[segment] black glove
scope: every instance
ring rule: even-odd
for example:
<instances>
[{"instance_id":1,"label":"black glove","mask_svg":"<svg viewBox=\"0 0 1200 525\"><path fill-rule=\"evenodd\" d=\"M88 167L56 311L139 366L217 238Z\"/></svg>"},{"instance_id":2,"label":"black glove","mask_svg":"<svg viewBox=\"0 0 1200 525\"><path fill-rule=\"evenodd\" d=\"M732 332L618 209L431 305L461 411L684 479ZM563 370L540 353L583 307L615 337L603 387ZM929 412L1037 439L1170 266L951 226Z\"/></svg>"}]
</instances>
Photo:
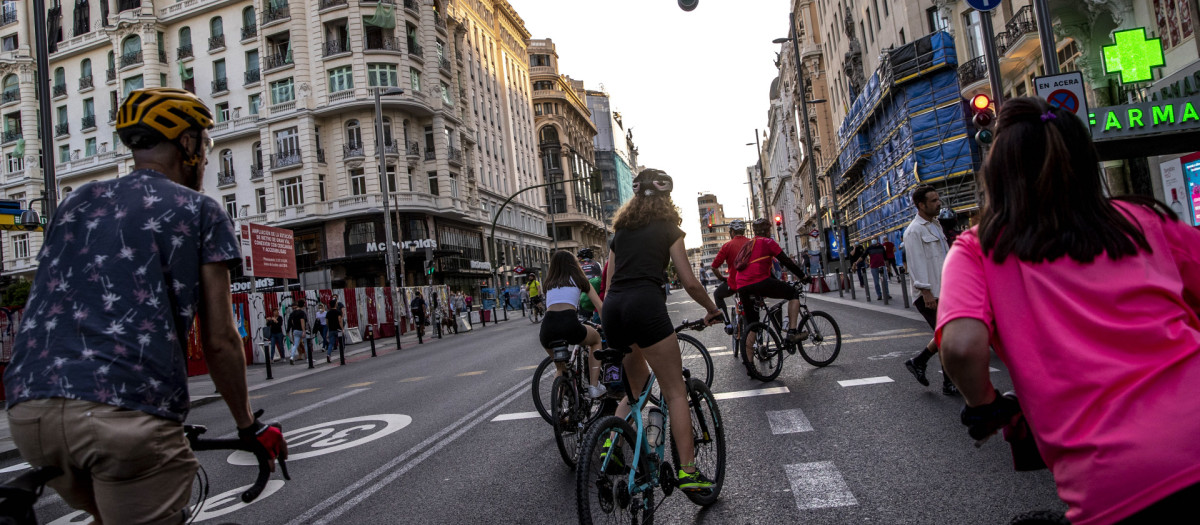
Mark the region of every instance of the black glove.
<instances>
[{"instance_id":1,"label":"black glove","mask_svg":"<svg viewBox=\"0 0 1200 525\"><path fill-rule=\"evenodd\" d=\"M973 439L980 440L990 436L1005 426L1010 424L1015 416L1021 413L1019 404L1014 396L1001 395L997 390L994 401L988 404L975 407L964 406L960 415L960 419L963 425L968 427L968 433Z\"/></svg>"}]
</instances>

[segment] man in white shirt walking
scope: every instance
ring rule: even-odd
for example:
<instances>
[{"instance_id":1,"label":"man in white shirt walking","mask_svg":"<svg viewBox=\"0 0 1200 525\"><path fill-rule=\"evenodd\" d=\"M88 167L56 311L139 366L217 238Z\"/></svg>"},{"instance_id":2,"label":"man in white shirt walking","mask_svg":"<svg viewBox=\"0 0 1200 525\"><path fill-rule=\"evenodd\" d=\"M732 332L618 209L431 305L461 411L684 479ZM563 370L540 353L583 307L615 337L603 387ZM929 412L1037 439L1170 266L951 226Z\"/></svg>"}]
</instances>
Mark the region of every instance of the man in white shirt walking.
<instances>
[{"instance_id":1,"label":"man in white shirt walking","mask_svg":"<svg viewBox=\"0 0 1200 525\"><path fill-rule=\"evenodd\" d=\"M913 280L913 287L917 295L914 305L932 328L936 328L937 306L940 294L942 269L948 250L947 239L937 218L941 205L940 197L932 185L922 184L913 189L912 200L918 214L903 233L903 243L906 249L906 265ZM935 339L931 339L927 346L917 355L905 362L906 367L922 385L929 386L926 375L927 362L939 351ZM943 395L957 395L958 391L947 375L943 373Z\"/></svg>"}]
</instances>

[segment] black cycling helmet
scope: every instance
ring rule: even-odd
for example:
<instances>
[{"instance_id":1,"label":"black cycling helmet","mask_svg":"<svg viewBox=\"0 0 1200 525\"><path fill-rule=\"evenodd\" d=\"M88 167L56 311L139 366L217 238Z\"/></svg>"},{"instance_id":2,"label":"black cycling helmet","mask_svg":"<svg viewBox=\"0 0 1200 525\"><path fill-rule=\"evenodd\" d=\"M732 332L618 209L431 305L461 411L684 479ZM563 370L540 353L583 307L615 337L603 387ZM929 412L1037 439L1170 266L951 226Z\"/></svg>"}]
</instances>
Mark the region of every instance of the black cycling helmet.
<instances>
[{"instance_id":1,"label":"black cycling helmet","mask_svg":"<svg viewBox=\"0 0 1200 525\"><path fill-rule=\"evenodd\" d=\"M577 259L594 259L594 253L592 249L585 247L579 250L577 254Z\"/></svg>"},{"instance_id":2,"label":"black cycling helmet","mask_svg":"<svg viewBox=\"0 0 1200 525\"><path fill-rule=\"evenodd\" d=\"M641 194L647 196L651 196L663 194L670 194L673 189L673 180L665 171L649 168L641 171L633 181L633 191L635 195Z\"/></svg>"},{"instance_id":3,"label":"black cycling helmet","mask_svg":"<svg viewBox=\"0 0 1200 525\"><path fill-rule=\"evenodd\" d=\"M755 236L769 236L771 226L770 222L765 218L758 218L753 221L752 228Z\"/></svg>"},{"instance_id":4,"label":"black cycling helmet","mask_svg":"<svg viewBox=\"0 0 1200 525\"><path fill-rule=\"evenodd\" d=\"M736 219L731 221L729 225L729 230L732 232L745 232L746 228L745 221L740 219Z\"/></svg>"}]
</instances>

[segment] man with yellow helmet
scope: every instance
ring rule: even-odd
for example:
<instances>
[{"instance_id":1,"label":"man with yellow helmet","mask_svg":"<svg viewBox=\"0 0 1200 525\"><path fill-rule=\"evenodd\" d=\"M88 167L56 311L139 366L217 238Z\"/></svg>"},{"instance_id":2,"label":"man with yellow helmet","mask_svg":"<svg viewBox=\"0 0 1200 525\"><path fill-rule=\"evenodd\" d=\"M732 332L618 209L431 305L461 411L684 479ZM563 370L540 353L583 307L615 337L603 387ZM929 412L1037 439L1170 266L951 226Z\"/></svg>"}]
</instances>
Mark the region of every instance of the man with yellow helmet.
<instances>
[{"instance_id":1,"label":"man with yellow helmet","mask_svg":"<svg viewBox=\"0 0 1200 525\"><path fill-rule=\"evenodd\" d=\"M286 445L278 429L259 422L249 407L242 346L231 308L229 266L241 261L232 221L216 201L198 192L211 143L212 112L194 94L178 89L154 88L132 91L118 110L116 129L123 143L132 150L135 171L124 177L91 183L68 195L50 220L23 322L4 379L12 437L23 457L34 466L56 465L65 473L49 483L70 506L86 511L102 523L181 523L198 465L180 428L189 407L185 346L194 316L199 313L204 353L213 382L230 408L242 439L263 447L273 457L286 458Z\"/></svg>"}]
</instances>

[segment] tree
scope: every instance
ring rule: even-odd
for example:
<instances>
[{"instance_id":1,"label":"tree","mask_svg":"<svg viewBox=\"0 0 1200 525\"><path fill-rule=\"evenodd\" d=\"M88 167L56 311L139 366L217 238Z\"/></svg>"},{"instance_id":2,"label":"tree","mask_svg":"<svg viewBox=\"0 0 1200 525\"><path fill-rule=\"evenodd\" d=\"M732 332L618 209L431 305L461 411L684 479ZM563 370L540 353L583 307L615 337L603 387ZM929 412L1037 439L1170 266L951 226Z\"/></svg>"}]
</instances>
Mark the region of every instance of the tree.
<instances>
[{"instance_id":1,"label":"tree","mask_svg":"<svg viewBox=\"0 0 1200 525\"><path fill-rule=\"evenodd\" d=\"M22 278L14 281L5 288L3 292L3 305L11 307L23 308L27 302L32 283L26 279Z\"/></svg>"}]
</instances>

